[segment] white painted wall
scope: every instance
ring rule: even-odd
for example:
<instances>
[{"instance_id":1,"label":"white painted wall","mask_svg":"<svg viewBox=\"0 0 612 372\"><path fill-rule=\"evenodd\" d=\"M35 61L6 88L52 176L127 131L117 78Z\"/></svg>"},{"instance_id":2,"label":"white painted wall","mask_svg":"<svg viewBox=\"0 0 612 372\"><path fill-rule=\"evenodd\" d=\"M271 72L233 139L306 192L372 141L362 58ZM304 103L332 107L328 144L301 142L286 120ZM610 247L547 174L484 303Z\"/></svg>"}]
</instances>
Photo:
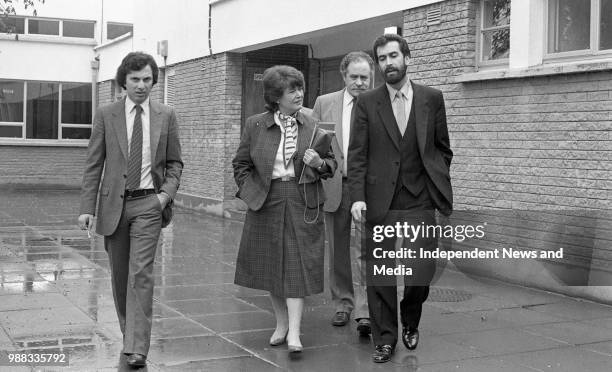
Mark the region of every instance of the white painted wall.
<instances>
[{"instance_id":1,"label":"white painted wall","mask_svg":"<svg viewBox=\"0 0 612 372\"><path fill-rule=\"evenodd\" d=\"M130 37L95 49L95 54L99 59L98 82L114 79L116 71L122 60L127 54L133 50L133 39Z\"/></svg>"},{"instance_id":2,"label":"white painted wall","mask_svg":"<svg viewBox=\"0 0 612 372\"><path fill-rule=\"evenodd\" d=\"M91 82L91 67L90 63L94 56L93 54L92 45L64 44L37 42L0 40L0 78L7 79L39 80L52 81Z\"/></svg>"},{"instance_id":3,"label":"white painted wall","mask_svg":"<svg viewBox=\"0 0 612 372\"><path fill-rule=\"evenodd\" d=\"M213 26L212 41L212 48L214 53L232 50L237 50L269 41L281 39L310 32L396 12L437 2L441 0L406 0L402 1L394 0L311 0L307 1L291 0L212 0L212 22Z\"/></svg>"},{"instance_id":4,"label":"white painted wall","mask_svg":"<svg viewBox=\"0 0 612 372\"><path fill-rule=\"evenodd\" d=\"M168 40L168 56L167 63L171 64L208 55L208 0L175 0L171 2L164 0L134 0L134 50L144 51L156 57L159 67L163 66L163 58L157 55L157 42L161 40Z\"/></svg>"},{"instance_id":5,"label":"white painted wall","mask_svg":"<svg viewBox=\"0 0 612 372\"><path fill-rule=\"evenodd\" d=\"M134 0L46 0L44 4L39 2L34 3L38 17L96 21L95 41L71 41L58 36L26 35L18 35L19 42L14 40L14 36L0 35L0 78L11 79L58 81L91 82L92 77L91 62L96 55L100 55L100 78L113 78L117 67L123 56L133 49L131 38L103 47L99 50L94 50L95 44L104 44L106 41L101 28L107 21L125 23L132 23L134 12ZM25 9L20 1L15 4L17 15L32 16L32 8Z\"/></svg>"}]
</instances>

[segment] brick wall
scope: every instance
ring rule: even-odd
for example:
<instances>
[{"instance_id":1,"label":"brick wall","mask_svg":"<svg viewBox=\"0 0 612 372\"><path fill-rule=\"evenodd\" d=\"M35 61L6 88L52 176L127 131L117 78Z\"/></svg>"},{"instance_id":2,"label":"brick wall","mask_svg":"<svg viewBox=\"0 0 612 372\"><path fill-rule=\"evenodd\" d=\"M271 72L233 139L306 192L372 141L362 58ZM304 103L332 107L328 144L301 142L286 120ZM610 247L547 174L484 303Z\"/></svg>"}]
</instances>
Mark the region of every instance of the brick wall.
<instances>
[{"instance_id":1,"label":"brick wall","mask_svg":"<svg viewBox=\"0 0 612 372\"><path fill-rule=\"evenodd\" d=\"M80 186L86 154L86 147L27 146L19 146L1 145L0 150L0 168L2 172L0 184L40 184L57 185Z\"/></svg>"},{"instance_id":2,"label":"brick wall","mask_svg":"<svg viewBox=\"0 0 612 372\"><path fill-rule=\"evenodd\" d=\"M99 82L97 85L97 102L96 107L100 107L113 102L114 96L112 80L106 80L108 81Z\"/></svg>"},{"instance_id":3,"label":"brick wall","mask_svg":"<svg viewBox=\"0 0 612 372\"><path fill-rule=\"evenodd\" d=\"M231 163L239 144L240 139L242 99L242 69L243 59L241 55L237 54L228 54L226 64L225 84L224 121L224 136L225 140L224 157L224 201L232 200L237 190L233 175L233 169Z\"/></svg>"},{"instance_id":4,"label":"brick wall","mask_svg":"<svg viewBox=\"0 0 612 372\"><path fill-rule=\"evenodd\" d=\"M242 56L237 54L226 53L208 57L200 58L169 66L169 87L171 87L169 104L175 107L180 119L180 131L183 155L185 166L179 192L183 195L179 198L183 204L194 209L201 209L218 214L222 213L225 198L232 198L235 191L231 170L231 160L238 144L240 133Z\"/></svg>"},{"instance_id":5,"label":"brick wall","mask_svg":"<svg viewBox=\"0 0 612 372\"><path fill-rule=\"evenodd\" d=\"M610 134L612 127L612 71L462 83L454 83L458 74L475 71L476 1L452 0L442 3L442 24L428 27L424 23L428 6L405 11L405 36L410 44L413 56L409 72L415 80L444 91L452 146L455 156L451 169L457 208L491 207L519 209L542 208L593 208L612 209L612 149Z\"/></svg>"},{"instance_id":6,"label":"brick wall","mask_svg":"<svg viewBox=\"0 0 612 372\"><path fill-rule=\"evenodd\" d=\"M577 264L578 270L586 269L587 282L599 268L608 271L612 263L612 234L609 227L612 201L612 72L606 71L459 83L455 81L458 75L475 71L476 17L479 0L449 0L442 3L442 23L427 27L425 14L431 5L404 11L404 34L411 48L413 58L408 71L414 80L444 91L452 148L455 153L451 172L456 210L501 209L516 212L513 217L490 227L496 230L498 243L521 245L533 248L547 239L569 247L561 271L566 270L565 263ZM562 286L536 275L542 267L540 262L520 261L513 267L480 262L468 267L472 270L522 283L589 297L599 297L590 289L581 290ZM600 209L600 211L584 213L584 209ZM543 211L564 210L546 215ZM586 237L581 243L575 237Z\"/></svg>"},{"instance_id":7,"label":"brick wall","mask_svg":"<svg viewBox=\"0 0 612 372\"><path fill-rule=\"evenodd\" d=\"M159 72L157 84L154 85L150 93L150 98L155 101L161 103L163 103L164 95L164 70L160 69Z\"/></svg>"}]
</instances>

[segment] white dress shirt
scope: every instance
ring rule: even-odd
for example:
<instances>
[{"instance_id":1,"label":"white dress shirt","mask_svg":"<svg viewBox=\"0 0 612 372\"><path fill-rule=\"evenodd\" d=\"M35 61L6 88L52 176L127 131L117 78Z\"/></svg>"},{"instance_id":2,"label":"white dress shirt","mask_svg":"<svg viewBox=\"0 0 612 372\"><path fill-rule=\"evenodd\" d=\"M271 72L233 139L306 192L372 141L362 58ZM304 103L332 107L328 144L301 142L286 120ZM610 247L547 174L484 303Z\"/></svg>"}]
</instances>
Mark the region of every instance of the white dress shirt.
<instances>
[{"instance_id":1,"label":"white dress shirt","mask_svg":"<svg viewBox=\"0 0 612 372\"><path fill-rule=\"evenodd\" d=\"M350 95L346 89L345 90L343 96L342 121L342 143L343 161L343 166L342 170L343 176L347 177L347 164L349 141L350 137L351 119L351 115L354 103L354 97Z\"/></svg>"},{"instance_id":2,"label":"white dress shirt","mask_svg":"<svg viewBox=\"0 0 612 372\"><path fill-rule=\"evenodd\" d=\"M284 177L295 177L294 163L293 159L290 161L289 166L285 169L284 160L284 146L285 130L283 125L281 122L277 111L274 115L274 120L276 124L280 127L281 133L281 138L274 162L272 174L272 179ZM295 134L296 151L297 151L298 137L298 131L296 129Z\"/></svg>"},{"instance_id":3,"label":"white dress shirt","mask_svg":"<svg viewBox=\"0 0 612 372\"><path fill-rule=\"evenodd\" d=\"M153 189L154 187L151 172L151 158L150 135L150 116L149 97L141 105L142 109L143 109L141 117L143 138L142 145L142 162L140 188L143 189ZM125 104L125 110L127 130L128 148L128 154L129 154L133 129L136 112L135 108L136 104L128 97L126 97Z\"/></svg>"}]
</instances>

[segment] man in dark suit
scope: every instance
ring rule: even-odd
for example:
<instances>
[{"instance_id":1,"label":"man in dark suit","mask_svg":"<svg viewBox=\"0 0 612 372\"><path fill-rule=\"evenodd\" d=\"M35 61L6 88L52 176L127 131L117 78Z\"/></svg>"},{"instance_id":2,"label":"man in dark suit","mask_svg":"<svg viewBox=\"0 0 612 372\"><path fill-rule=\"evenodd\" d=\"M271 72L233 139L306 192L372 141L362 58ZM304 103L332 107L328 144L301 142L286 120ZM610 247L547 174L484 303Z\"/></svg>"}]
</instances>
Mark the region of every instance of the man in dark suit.
<instances>
[{"instance_id":1,"label":"man in dark suit","mask_svg":"<svg viewBox=\"0 0 612 372\"><path fill-rule=\"evenodd\" d=\"M333 177L322 181L327 199L324 204L326 232L329 249L329 274L330 290L335 309L335 313L331 321L334 326L344 326L349 320L351 312L354 312L354 319L358 322L357 329L361 336L368 336L371 332L365 285L361 277L362 262L360 244L351 244L351 228L352 218L350 210L351 206L348 189L346 155L348 147L352 112L358 96L369 89L373 80L374 64L370 56L362 51L348 53L340 62L340 72L346 87L341 90L318 97L314 106L312 116L320 121L334 124L335 136L332 142L333 153L338 159L338 167ZM357 263L357 284L354 289L353 271L351 265ZM356 243L360 240L360 224L357 224Z\"/></svg>"},{"instance_id":2,"label":"man in dark suit","mask_svg":"<svg viewBox=\"0 0 612 372\"><path fill-rule=\"evenodd\" d=\"M96 232L104 236L104 245L109 256L114 300L123 337L123 351L128 365L134 367L145 366L150 343L154 279L153 268L155 253L161 229L170 222L172 201L178 189L183 166L176 115L173 108L149 100L149 94L158 77L158 68L152 56L138 52L132 52L125 57L117 71L116 82L126 90L127 97L121 101L99 108L94 119L82 184L80 214L78 222L82 229L92 229L93 215L97 216ZM99 193L99 200L96 214L96 202Z\"/></svg>"},{"instance_id":3,"label":"man in dark suit","mask_svg":"<svg viewBox=\"0 0 612 372\"><path fill-rule=\"evenodd\" d=\"M348 166L349 187L352 203L351 211L355 219L360 220L362 211L367 210L365 225L370 234L375 225L395 225L397 221L415 224L435 225L434 209L448 216L452 209L452 192L449 170L453 153L450 147L443 96L440 91L411 82L406 73L410 57L410 51L406 40L397 35L387 34L375 40L373 50L375 58L386 81L385 85L361 95L358 99L349 147ZM368 276L367 289L373 339L376 349L373 358L374 362L388 362L393 354L398 337L396 277L392 277L386 283L382 283L372 276ZM414 277L405 276L405 290L400 306L402 326L402 341L409 350L417 348L419 336L418 329L423 303L429 294L429 284L435 270L435 262L425 261L416 265ZM432 249L437 243L435 238L425 238L421 236L410 247ZM372 239L367 239L368 249L368 264L376 263L372 251L374 247ZM393 238L384 240L382 247L384 251L393 251L396 243Z\"/></svg>"}]
</instances>

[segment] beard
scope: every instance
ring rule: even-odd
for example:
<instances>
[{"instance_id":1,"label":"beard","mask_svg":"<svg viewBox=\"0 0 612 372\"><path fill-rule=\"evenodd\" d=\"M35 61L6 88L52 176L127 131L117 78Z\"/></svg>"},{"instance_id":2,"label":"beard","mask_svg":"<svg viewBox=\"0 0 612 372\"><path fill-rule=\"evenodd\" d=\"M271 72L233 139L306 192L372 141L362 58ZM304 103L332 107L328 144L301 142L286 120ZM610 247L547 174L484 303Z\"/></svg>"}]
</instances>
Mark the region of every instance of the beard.
<instances>
[{"instance_id":1,"label":"beard","mask_svg":"<svg viewBox=\"0 0 612 372\"><path fill-rule=\"evenodd\" d=\"M397 83L401 81L406 75L407 69L407 65L403 64L398 68L400 69L393 67L395 66L388 66L385 70L383 75L385 80L387 83L392 85ZM386 73L394 71L397 73L393 76L390 76Z\"/></svg>"}]
</instances>

